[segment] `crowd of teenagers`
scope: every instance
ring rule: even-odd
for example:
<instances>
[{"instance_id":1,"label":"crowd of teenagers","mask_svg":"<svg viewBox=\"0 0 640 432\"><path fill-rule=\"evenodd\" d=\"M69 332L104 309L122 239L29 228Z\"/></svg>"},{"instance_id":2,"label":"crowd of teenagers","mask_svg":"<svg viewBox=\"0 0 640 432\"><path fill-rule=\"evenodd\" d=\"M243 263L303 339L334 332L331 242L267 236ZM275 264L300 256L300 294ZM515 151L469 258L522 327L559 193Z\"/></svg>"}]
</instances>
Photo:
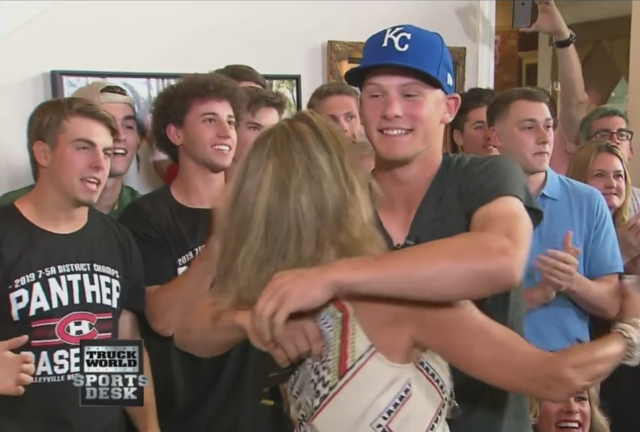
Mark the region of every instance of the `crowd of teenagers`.
<instances>
[{"instance_id":1,"label":"crowd of teenagers","mask_svg":"<svg viewBox=\"0 0 640 432\"><path fill-rule=\"evenodd\" d=\"M477 87L458 95L450 52L440 34L412 25L391 26L367 38L361 64L345 73L345 81L321 85L312 95L306 109L284 119L286 100L266 88L265 78L248 65L230 65L209 73L190 74L163 90L154 101L149 132L138 122L135 100L118 84L96 80L70 97L45 101L34 109L27 122L27 145L35 183L0 197L0 282L9 289L0 299L0 432L424 432L639 432L635 389L640 383L640 191L632 186L626 164L632 156L632 132L625 112L606 106L593 106L586 94L572 34L552 1L539 2L538 21L529 29L553 36L563 90L557 104L543 88L515 88L500 93ZM143 407L82 407L72 377L80 371L80 340L143 339L145 372L150 378ZM156 169L168 184L143 196L122 182L144 137L154 145ZM457 146L457 154L443 152L446 132Z\"/></svg>"}]
</instances>

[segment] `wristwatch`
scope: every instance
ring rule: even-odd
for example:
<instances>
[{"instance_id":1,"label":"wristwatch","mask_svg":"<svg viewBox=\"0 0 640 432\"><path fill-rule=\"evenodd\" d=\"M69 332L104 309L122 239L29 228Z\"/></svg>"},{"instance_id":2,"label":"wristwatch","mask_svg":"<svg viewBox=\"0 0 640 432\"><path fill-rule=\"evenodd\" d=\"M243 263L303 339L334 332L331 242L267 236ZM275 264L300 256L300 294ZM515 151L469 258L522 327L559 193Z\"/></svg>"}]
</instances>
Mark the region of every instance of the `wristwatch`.
<instances>
[{"instance_id":1,"label":"wristwatch","mask_svg":"<svg viewBox=\"0 0 640 432\"><path fill-rule=\"evenodd\" d=\"M566 39L561 40L557 40L554 38L552 38L553 45L557 48L562 49L560 48L565 48L569 47L574 44L576 40L576 36L575 32L571 30L570 33L569 37Z\"/></svg>"}]
</instances>

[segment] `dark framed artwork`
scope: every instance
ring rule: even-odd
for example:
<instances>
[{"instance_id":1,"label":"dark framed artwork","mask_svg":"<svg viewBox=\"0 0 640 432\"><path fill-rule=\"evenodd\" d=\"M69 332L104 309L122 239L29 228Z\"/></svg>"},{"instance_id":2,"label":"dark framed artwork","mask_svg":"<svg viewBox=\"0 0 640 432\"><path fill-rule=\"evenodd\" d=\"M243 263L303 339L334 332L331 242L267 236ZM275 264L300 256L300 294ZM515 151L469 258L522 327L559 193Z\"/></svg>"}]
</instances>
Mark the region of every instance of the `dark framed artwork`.
<instances>
[{"instance_id":1,"label":"dark framed artwork","mask_svg":"<svg viewBox=\"0 0 640 432\"><path fill-rule=\"evenodd\" d=\"M301 82L301 75L263 75L267 81L267 88L284 96L287 101L287 110L285 116L288 117L294 114L302 109Z\"/></svg>"},{"instance_id":2,"label":"dark framed artwork","mask_svg":"<svg viewBox=\"0 0 640 432\"><path fill-rule=\"evenodd\" d=\"M69 97L79 88L99 80L107 80L120 85L128 91L135 101L138 115L141 121L147 121L149 116L153 101L160 91L178 81L183 73L155 73L121 72L75 71L55 70L50 72L51 87L53 97ZM288 100L287 114L290 115L301 109L301 75L263 75L267 81L267 88L280 93Z\"/></svg>"},{"instance_id":3,"label":"dark framed artwork","mask_svg":"<svg viewBox=\"0 0 640 432\"><path fill-rule=\"evenodd\" d=\"M337 41L331 40L327 43L327 82L344 81L344 74L350 69L360 64L365 43L363 42ZM465 91L466 62L466 47L449 47L454 66L456 90L457 94ZM453 147L452 133L448 125L445 129L443 152L448 153L455 151Z\"/></svg>"},{"instance_id":4,"label":"dark framed artwork","mask_svg":"<svg viewBox=\"0 0 640 432\"><path fill-rule=\"evenodd\" d=\"M50 74L53 98L71 96L76 90L95 81L106 80L122 86L132 97L135 101L139 119L144 122L148 120L153 101L160 91L178 81L182 75L178 73L148 73L124 72L70 71L53 70Z\"/></svg>"}]
</instances>

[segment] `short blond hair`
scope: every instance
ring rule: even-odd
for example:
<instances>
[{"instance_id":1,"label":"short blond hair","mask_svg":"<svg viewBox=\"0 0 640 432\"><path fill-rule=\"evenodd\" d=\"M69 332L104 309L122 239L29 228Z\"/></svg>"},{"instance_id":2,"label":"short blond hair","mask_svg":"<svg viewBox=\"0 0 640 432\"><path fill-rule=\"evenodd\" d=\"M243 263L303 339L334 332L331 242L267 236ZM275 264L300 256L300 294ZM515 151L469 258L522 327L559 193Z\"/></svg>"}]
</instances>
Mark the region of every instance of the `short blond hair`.
<instances>
[{"instance_id":1,"label":"short blond hair","mask_svg":"<svg viewBox=\"0 0 640 432\"><path fill-rule=\"evenodd\" d=\"M344 82L330 82L332 83L327 83L320 86L313 92L307 104L307 109L313 110L317 110L320 103L326 99L333 96L344 96L353 97L357 104L359 98L359 94L355 89Z\"/></svg>"}]
</instances>

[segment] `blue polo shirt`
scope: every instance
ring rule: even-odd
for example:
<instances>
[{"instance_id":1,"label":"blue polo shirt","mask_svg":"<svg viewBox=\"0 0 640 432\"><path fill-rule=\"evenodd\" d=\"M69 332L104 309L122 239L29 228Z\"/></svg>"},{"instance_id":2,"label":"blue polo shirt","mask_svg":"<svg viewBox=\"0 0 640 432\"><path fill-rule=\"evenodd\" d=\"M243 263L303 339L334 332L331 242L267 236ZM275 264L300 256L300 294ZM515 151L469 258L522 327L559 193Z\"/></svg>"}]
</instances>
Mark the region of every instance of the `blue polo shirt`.
<instances>
[{"instance_id":1,"label":"blue polo shirt","mask_svg":"<svg viewBox=\"0 0 640 432\"><path fill-rule=\"evenodd\" d=\"M611 274L623 273L623 264L612 216L601 193L593 187L559 175L549 168L546 183L537 201L544 213L544 220L534 231L532 246L525 275L525 289L534 287L541 282L542 277L535 265L536 257L550 249L562 250L564 238L568 231L573 231L573 244L583 252L578 257L580 274L591 280ZM555 300L528 313L525 319L525 337L531 344L548 351L558 351L580 342L590 341L588 314L563 293L558 292Z\"/></svg>"}]
</instances>

